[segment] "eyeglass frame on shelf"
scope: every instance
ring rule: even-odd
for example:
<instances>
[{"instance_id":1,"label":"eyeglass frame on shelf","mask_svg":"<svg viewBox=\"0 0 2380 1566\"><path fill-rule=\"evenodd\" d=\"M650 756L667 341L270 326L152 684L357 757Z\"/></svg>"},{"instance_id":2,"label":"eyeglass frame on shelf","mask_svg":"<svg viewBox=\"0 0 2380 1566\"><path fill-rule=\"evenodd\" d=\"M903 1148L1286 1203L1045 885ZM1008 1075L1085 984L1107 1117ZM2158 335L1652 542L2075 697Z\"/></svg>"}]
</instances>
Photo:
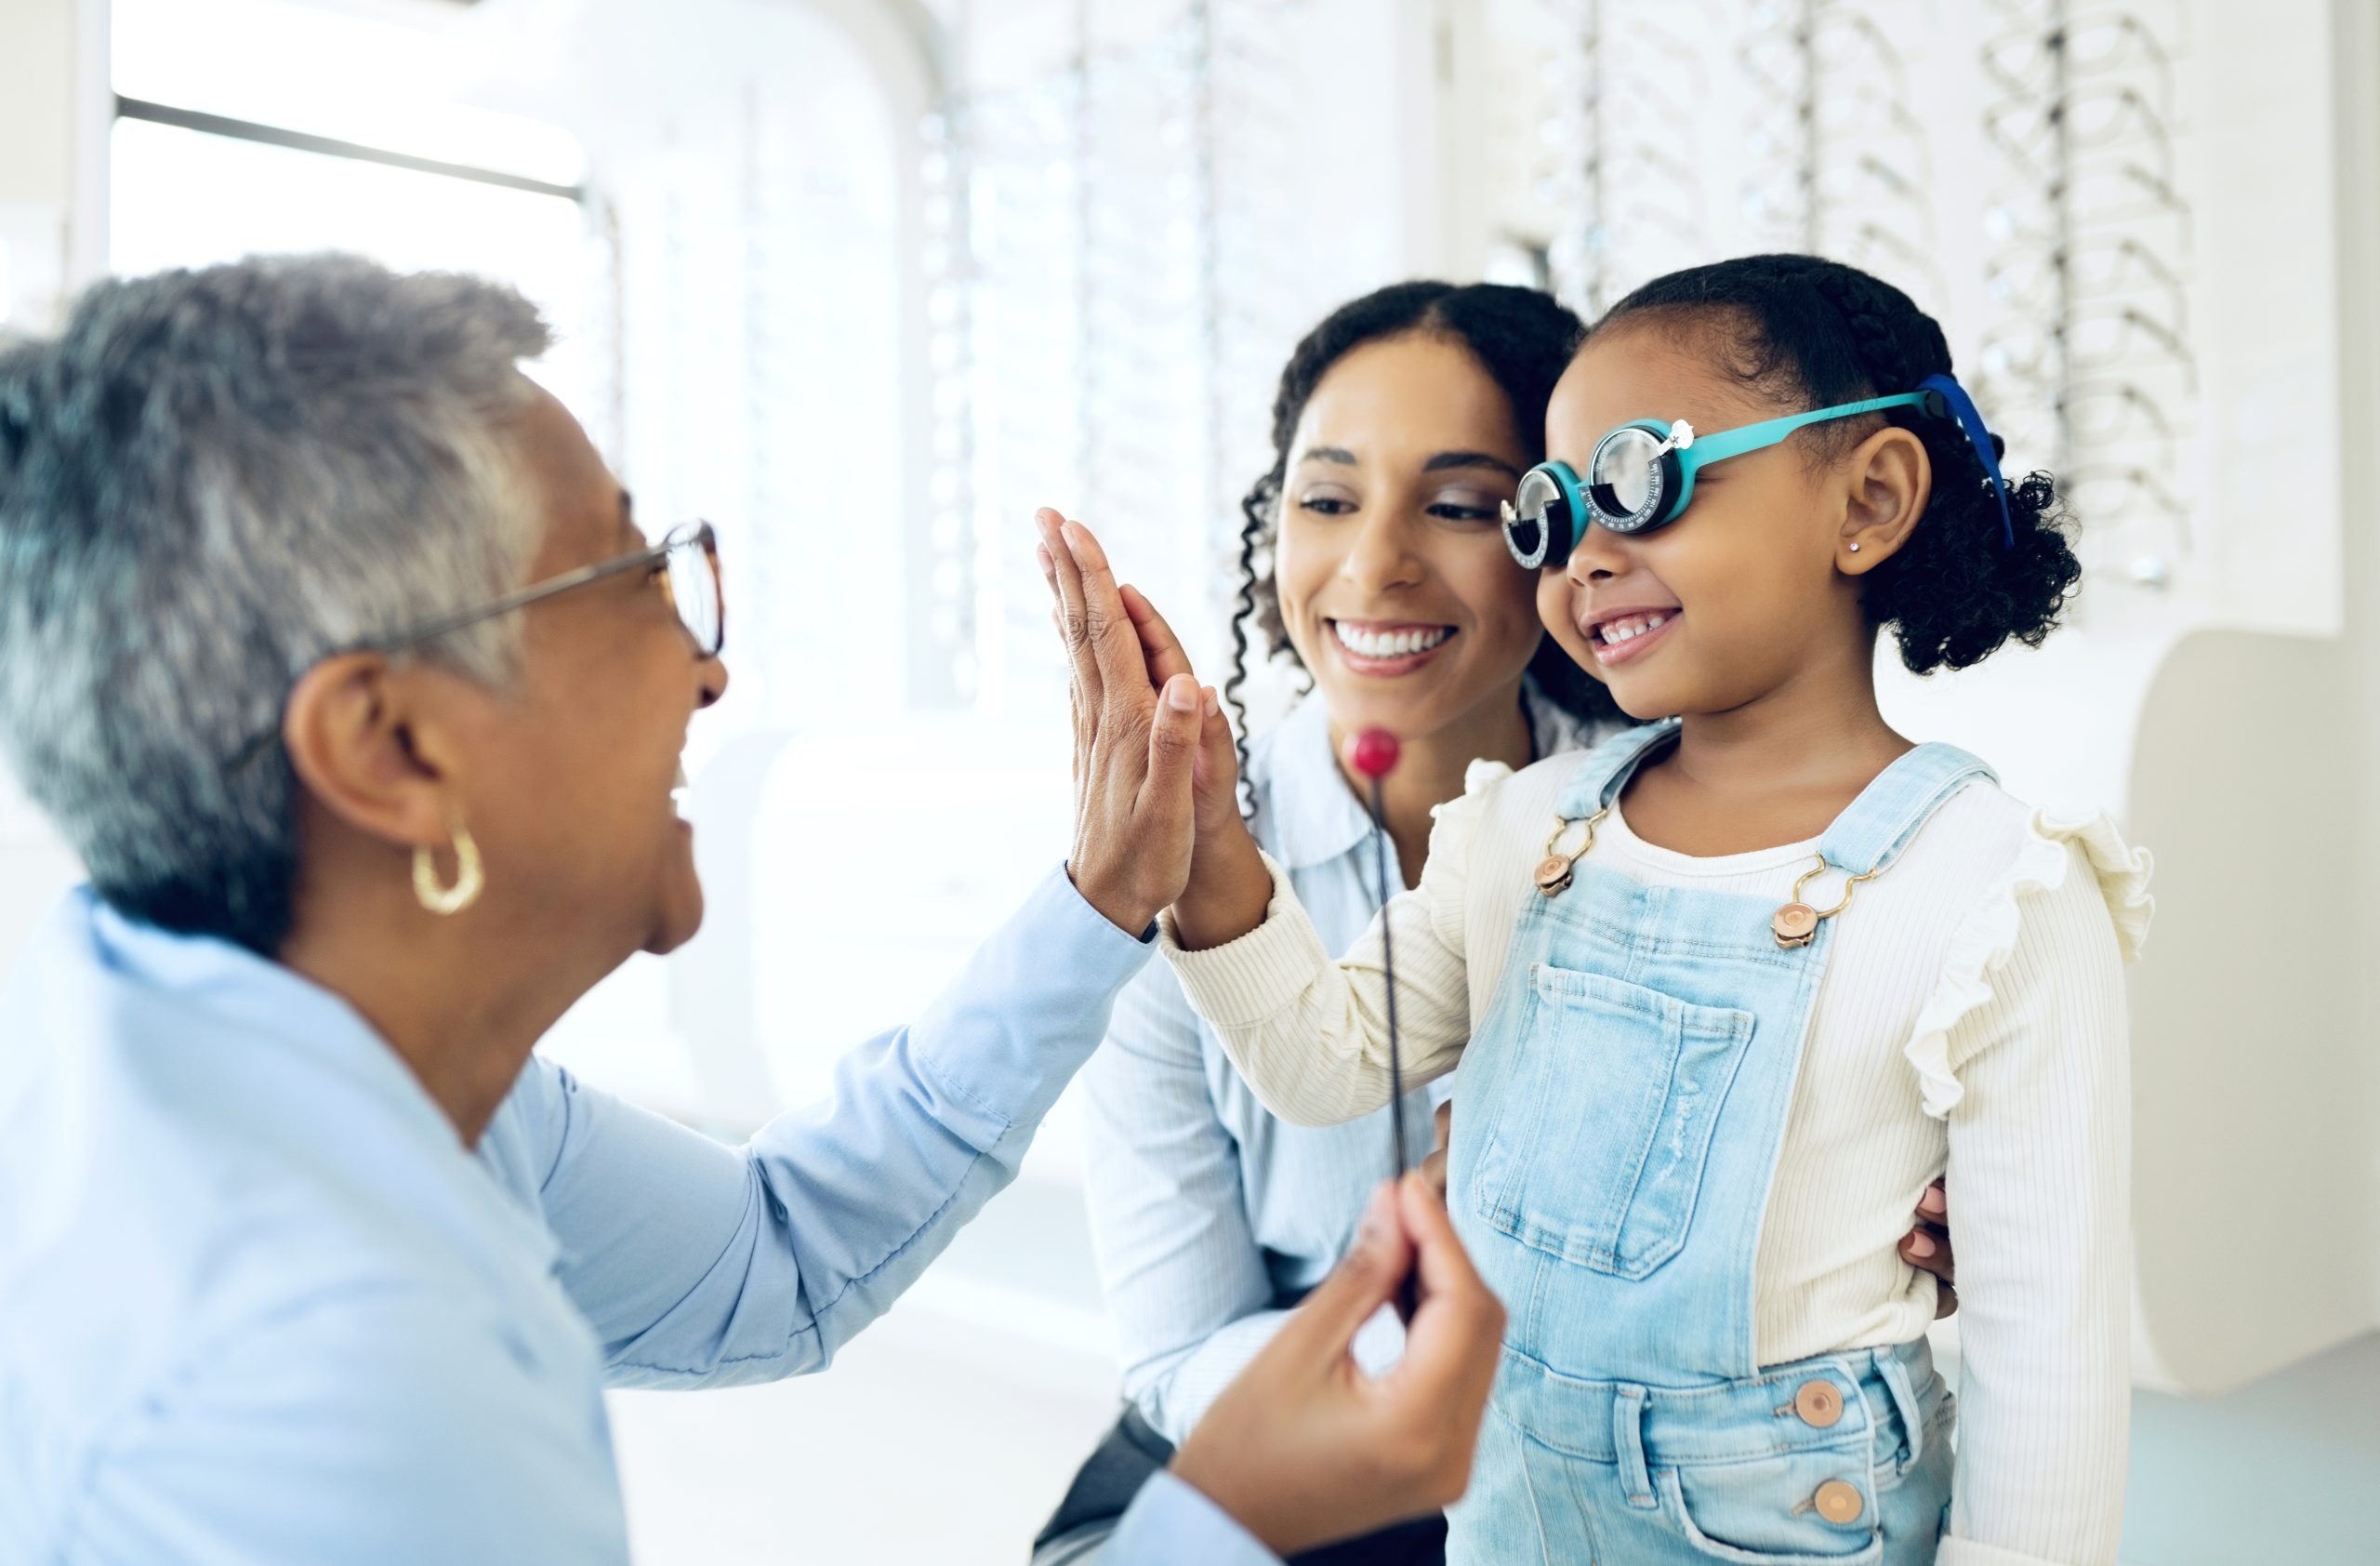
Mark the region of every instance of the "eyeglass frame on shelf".
<instances>
[{"instance_id":1,"label":"eyeglass frame on shelf","mask_svg":"<svg viewBox=\"0 0 2380 1566\"><path fill-rule=\"evenodd\" d=\"M1987 260L1987 289L2000 304L2049 309L2052 301L2041 296L2053 291L2061 273L2068 299L2090 303L2153 291L2171 306L2166 319L2178 322L2187 317L2187 283L2170 262L2135 233L2109 229L2044 248L2003 251Z\"/></svg>"},{"instance_id":2,"label":"eyeglass frame on shelf","mask_svg":"<svg viewBox=\"0 0 2380 1566\"><path fill-rule=\"evenodd\" d=\"M2054 378L2046 365L2053 343L2068 378L2082 370L2102 376L2120 369L2140 374L2149 366L2125 365L2125 355L2135 335L2167 354L2169 367L2180 369L2194 391L2197 370L2195 356L2183 328L2160 321L2134 303L2105 299L2083 305L2045 329L2028 324L2007 325L1986 334L1978 356L1994 376L2046 381ZM2089 352L2077 348L2082 330L2104 325L2115 332L2121 346L2115 353Z\"/></svg>"},{"instance_id":3,"label":"eyeglass frame on shelf","mask_svg":"<svg viewBox=\"0 0 2380 1566\"><path fill-rule=\"evenodd\" d=\"M2050 245L2057 232L2096 234L2117 226L2168 222L2181 225L2180 243L2188 247L2192 211L2172 181L2135 160L2117 163L2095 162L2049 179L2044 185L1997 198L1985 210L1986 232L1995 245ZM2096 203L2084 197L2101 195L2109 183L2146 192L2143 198L2132 204ZM2052 208L2056 217L2046 227L2025 220L2041 207ZM2005 233L1993 233L1994 221L2004 225Z\"/></svg>"},{"instance_id":4,"label":"eyeglass frame on shelf","mask_svg":"<svg viewBox=\"0 0 2380 1566\"><path fill-rule=\"evenodd\" d=\"M2073 86L2043 100L2007 102L1987 110L1983 119L1986 139L2015 162L2043 177L2055 177L2057 159L2044 154L2062 146L2067 155L2104 155L2111 150L2153 147L2162 179L2170 182L2175 176L2174 131L2166 113L2126 81L2102 81ZM2104 122L2078 120L2077 110L2097 110L2101 104L2112 104ZM2135 139L2129 133L2132 124L2142 127L2147 134Z\"/></svg>"},{"instance_id":5,"label":"eyeglass frame on shelf","mask_svg":"<svg viewBox=\"0 0 2380 1566\"><path fill-rule=\"evenodd\" d=\"M2136 511L2145 511L2164 524L2179 551L2186 559L2197 555L2196 520L2188 502L2166 486L2161 474L2149 467L2124 461L2085 461L2075 465L2059 477L2059 498L2078 524L2086 530L2136 526ZM2090 497L2102 488L2115 489L2141 498L2141 506L2095 513Z\"/></svg>"},{"instance_id":6,"label":"eyeglass frame on shelf","mask_svg":"<svg viewBox=\"0 0 2380 1566\"><path fill-rule=\"evenodd\" d=\"M2004 91L2030 96L2040 94L2046 79L2055 80L2055 73L2043 65L2055 53L2064 53L2069 78L2100 79L2124 70L2152 70L2169 100L2175 56L2139 16L2120 8L2110 8L2063 21L2052 30L2034 20L2008 30L1985 42L1980 57L1987 74ZM2112 34L2115 42L2096 50L2077 46L2078 40ZM2122 59L2126 40L2137 46L2133 59ZM2025 55L2020 64L2010 65L2010 56Z\"/></svg>"},{"instance_id":7,"label":"eyeglass frame on shelf","mask_svg":"<svg viewBox=\"0 0 2380 1566\"><path fill-rule=\"evenodd\" d=\"M2118 375L2079 378L2057 393L2053 404L2055 412L2079 438L2099 445L2151 440L2161 445L2170 460L2182 432L2155 395L2136 381ZM2121 422L2087 414L2082 410L2110 405L2136 411L2138 429L2132 428L2133 421Z\"/></svg>"}]
</instances>

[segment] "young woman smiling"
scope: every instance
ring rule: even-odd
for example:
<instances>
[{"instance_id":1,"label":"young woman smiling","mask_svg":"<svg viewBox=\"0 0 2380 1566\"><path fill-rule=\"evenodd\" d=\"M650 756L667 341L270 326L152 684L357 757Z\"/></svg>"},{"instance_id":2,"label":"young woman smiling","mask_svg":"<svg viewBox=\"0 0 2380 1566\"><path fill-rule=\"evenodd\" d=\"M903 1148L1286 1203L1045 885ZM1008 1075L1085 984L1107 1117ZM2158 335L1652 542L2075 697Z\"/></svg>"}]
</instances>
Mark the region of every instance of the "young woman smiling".
<instances>
[{"instance_id":1,"label":"young woman smiling","mask_svg":"<svg viewBox=\"0 0 2380 1566\"><path fill-rule=\"evenodd\" d=\"M1534 614L1534 577L1515 568L1500 534L1499 508L1541 453L1545 405L1583 330L1577 317L1542 293L1506 285L1404 282L1342 305L1300 342L1283 372L1273 413L1274 464L1246 496L1234 670L1223 692L1238 712L1251 655L1293 660L1312 687L1284 722L1245 745L1242 770L1254 830L1289 869L1327 941L1342 949L1364 930L1379 902L1366 815L1342 764L1344 737L1376 724L1400 735L1404 759L1385 785L1393 876L1419 881L1435 804L1461 794L1464 771L1478 757L1518 767L1618 722L1608 701L1544 632ZM1118 1326L1130 1406L1042 1537L1040 1566L1088 1559L1144 1480L1346 1250L1370 1188L1388 1172L1388 1109L1351 1124L1316 1130L1285 1125L1262 1107L1186 1004L1170 972L1153 966L1121 996L1107 1042L1085 1071L1091 1125L1091 1214L1104 1283ZM1444 1524L1435 1519L1324 1551L1330 1562L1438 1560ZM1427 1155L1442 1088L1408 1100L1409 1158ZM1384 1315L1358 1343L1374 1368L1396 1357L1402 1332Z\"/></svg>"},{"instance_id":2,"label":"young woman smiling","mask_svg":"<svg viewBox=\"0 0 2380 1566\"><path fill-rule=\"evenodd\" d=\"M1386 818L1408 880L1418 880L1433 806L1457 794L1472 760L1531 758L1575 739L1580 723L1618 718L1605 693L1543 634L1496 542L1498 511L1541 445L1542 414L1560 364L1584 330L1576 317L1542 293L1501 285L1403 283L1343 306L1311 334L1287 365L1275 408L1276 465L1246 497L1235 669L1223 689L1235 707L1247 676L1250 624L1263 633L1266 657L1288 657L1311 677L1314 696L1263 750L1272 763L1301 723L1337 743L1368 726L1388 727L1404 740L1402 762L1386 784ZM1329 784L1324 797L1354 806L1345 788Z\"/></svg>"}]
</instances>

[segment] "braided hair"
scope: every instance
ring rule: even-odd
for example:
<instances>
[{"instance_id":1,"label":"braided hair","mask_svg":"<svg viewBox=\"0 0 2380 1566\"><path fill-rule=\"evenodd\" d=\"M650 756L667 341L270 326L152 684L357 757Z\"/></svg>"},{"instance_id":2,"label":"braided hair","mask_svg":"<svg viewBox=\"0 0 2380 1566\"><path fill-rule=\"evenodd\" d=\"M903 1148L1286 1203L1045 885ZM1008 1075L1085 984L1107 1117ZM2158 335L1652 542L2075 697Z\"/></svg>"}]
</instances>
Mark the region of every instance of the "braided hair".
<instances>
[{"instance_id":1,"label":"braided hair","mask_svg":"<svg viewBox=\"0 0 2380 1566\"><path fill-rule=\"evenodd\" d=\"M1925 445L1936 479L1926 511L1902 549L1866 576L1860 602L1871 627L1891 627L1904 664L1915 674L1972 666L2012 640L2038 647L2055 627L2082 573L2050 474L2038 471L2007 486L2014 548L2005 543L1998 504L1980 459L1954 423L1906 408L1812 427L1793 438L1829 443L1818 451L1845 451L1887 421L1911 430ZM1951 373L1951 357L1942 328L1902 291L1858 269L1811 255L1746 256L1670 273L1640 287L1612 307L1594 330L1632 317L1670 317L1698 332L1714 332L1727 373L1768 398L1802 410L1911 391L1927 376Z\"/></svg>"},{"instance_id":2,"label":"braided hair","mask_svg":"<svg viewBox=\"0 0 2380 1566\"><path fill-rule=\"evenodd\" d=\"M1464 345L1510 402L1514 427L1531 463L1541 459L1546 405L1585 333L1580 318L1541 291L1506 285L1410 281L1381 288L1336 309L1299 342L1282 372L1272 410L1273 464L1242 498L1238 584L1232 620L1233 668L1222 689L1237 720L1243 790L1247 788L1247 715L1241 693L1250 675L1250 625L1263 639L1263 657L1298 661L1282 617L1274 568L1274 553L1289 453L1308 400L1325 375L1351 352L1367 344L1409 334L1435 335ZM1541 639L1527 667L1540 692L1562 710L1590 723L1608 719L1618 712L1603 686L1583 672L1549 635Z\"/></svg>"}]
</instances>

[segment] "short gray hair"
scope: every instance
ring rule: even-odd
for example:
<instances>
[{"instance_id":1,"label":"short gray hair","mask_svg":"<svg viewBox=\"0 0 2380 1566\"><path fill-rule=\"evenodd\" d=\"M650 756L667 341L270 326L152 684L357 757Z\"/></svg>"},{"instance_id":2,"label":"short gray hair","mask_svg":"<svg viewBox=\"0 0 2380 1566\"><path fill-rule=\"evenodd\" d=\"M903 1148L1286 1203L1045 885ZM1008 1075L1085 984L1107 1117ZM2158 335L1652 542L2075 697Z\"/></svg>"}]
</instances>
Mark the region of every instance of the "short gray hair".
<instances>
[{"instance_id":1,"label":"short gray hair","mask_svg":"<svg viewBox=\"0 0 2380 1566\"><path fill-rule=\"evenodd\" d=\"M353 257L269 258L97 285L81 299L57 340L0 349L0 746L26 790L80 854L99 895L133 918L275 953L288 933L298 855L294 776L278 743L235 767L244 742L277 729L292 680L314 659L496 597L521 583L540 528L502 429L536 394L517 365L544 352L550 335L533 306L509 288L457 274L398 275ZM511 674L518 626L498 619L420 650L493 684Z\"/></svg>"}]
</instances>

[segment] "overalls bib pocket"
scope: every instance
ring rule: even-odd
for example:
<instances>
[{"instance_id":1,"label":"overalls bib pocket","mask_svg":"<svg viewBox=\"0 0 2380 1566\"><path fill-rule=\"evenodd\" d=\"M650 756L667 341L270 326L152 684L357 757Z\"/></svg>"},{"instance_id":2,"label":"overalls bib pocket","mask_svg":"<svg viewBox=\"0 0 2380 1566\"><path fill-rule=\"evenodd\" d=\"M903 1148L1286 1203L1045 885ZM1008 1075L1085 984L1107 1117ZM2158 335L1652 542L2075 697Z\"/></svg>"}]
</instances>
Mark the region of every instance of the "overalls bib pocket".
<instances>
[{"instance_id":1,"label":"overalls bib pocket","mask_svg":"<svg viewBox=\"0 0 2380 1566\"><path fill-rule=\"evenodd\" d=\"M1515 1034L1528 1057L1518 1062L1484 1134L1474 1199L1480 1217L1525 1245L1600 1272L1633 1280L1650 1276L1685 1246L1718 1116L1755 1029L1750 1012L1692 1004L1654 989L1595 974L1539 963L1530 970L1526 1015Z\"/></svg>"}]
</instances>

